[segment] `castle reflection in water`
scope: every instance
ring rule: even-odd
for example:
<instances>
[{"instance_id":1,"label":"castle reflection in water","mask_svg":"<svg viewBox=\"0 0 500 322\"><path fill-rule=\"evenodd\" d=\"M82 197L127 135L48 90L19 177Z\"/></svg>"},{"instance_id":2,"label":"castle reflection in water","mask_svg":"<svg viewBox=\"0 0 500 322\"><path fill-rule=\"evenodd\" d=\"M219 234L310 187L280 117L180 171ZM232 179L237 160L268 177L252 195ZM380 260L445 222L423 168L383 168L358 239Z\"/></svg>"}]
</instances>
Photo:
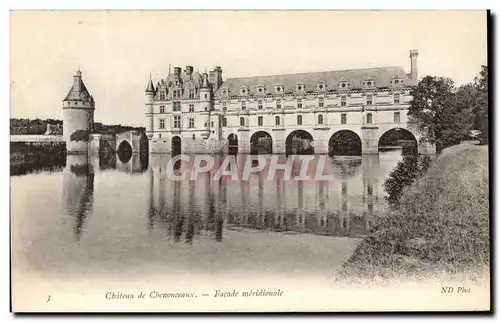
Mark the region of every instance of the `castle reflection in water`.
<instances>
[{"instance_id":1,"label":"castle reflection in water","mask_svg":"<svg viewBox=\"0 0 500 322\"><path fill-rule=\"evenodd\" d=\"M200 174L197 180L173 181L167 178L166 169L170 155L155 155L145 156L134 153L127 161L113 155L104 156L68 155L63 173L63 205L67 214L75 218L75 238L80 238L88 215L92 212L94 193L94 178L102 173L112 171L147 177L145 189L148 197L148 208L138 215L148 216L148 230L166 230L173 240L190 242L195 238L209 238L222 242L225 229L238 230L243 229L277 231L290 234L297 233L306 233L330 236L346 236L361 237L369 231L375 219L387 206L384 198L383 183L385 178L400 158L399 150L349 159L329 159L333 170L332 180L311 182L298 181L268 180L264 174L251 174L249 180L237 181L220 180L215 182L209 173ZM244 160L245 156L237 156Z\"/></svg>"}]
</instances>

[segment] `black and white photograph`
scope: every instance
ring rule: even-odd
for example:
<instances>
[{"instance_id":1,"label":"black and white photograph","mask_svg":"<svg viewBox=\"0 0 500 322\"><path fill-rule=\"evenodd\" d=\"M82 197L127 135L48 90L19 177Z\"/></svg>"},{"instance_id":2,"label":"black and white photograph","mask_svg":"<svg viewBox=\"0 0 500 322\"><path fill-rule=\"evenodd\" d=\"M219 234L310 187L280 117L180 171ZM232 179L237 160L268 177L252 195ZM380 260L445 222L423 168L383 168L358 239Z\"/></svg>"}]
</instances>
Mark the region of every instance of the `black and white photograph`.
<instances>
[{"instance_id":1,"label":"black and white photograph","mask_svg":"<svg viewBox=\"0 0 500 322\"><path fill-rule=\"evenodd\" d=\"M11 311L16 312L277 312L491 311L490 286L491 243L489 161L490 157L488 35L489 12L485 10L440 11L218 10L11 10L10 17L10 193Z\"/></svg>"}]
</instances>

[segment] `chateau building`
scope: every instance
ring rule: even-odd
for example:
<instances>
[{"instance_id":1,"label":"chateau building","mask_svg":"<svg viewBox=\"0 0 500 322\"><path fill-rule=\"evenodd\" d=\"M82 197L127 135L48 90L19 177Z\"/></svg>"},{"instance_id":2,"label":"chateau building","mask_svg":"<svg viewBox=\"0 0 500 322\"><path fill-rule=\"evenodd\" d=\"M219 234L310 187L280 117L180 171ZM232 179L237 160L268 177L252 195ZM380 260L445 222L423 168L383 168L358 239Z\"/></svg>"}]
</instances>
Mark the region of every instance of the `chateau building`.
<instances>
[{"instance_id":1,"label":"chateau building","mask_svg":"<svg viewBox=\"0 0 500 322\"><path fill-rule=\"evenodd\" d=\"M377 154L381 137L395 131L403 132L418 140L419 134L408 120L407 113L412 96L411 91L418 81L417 66L418 50L410 50L411 71L407 74L402 67L389 67L236 78L222 79L222 67L216 67L208 73L199 73L188 65L183 71L177 66L155 85L151 78L146 89L146 134L149 140L149 150L153 153L216 153L220 152L247 153L282 153L353 154ZM419 144L420 153L435 153L432 146Z\"/></svg>"}]
</instances>

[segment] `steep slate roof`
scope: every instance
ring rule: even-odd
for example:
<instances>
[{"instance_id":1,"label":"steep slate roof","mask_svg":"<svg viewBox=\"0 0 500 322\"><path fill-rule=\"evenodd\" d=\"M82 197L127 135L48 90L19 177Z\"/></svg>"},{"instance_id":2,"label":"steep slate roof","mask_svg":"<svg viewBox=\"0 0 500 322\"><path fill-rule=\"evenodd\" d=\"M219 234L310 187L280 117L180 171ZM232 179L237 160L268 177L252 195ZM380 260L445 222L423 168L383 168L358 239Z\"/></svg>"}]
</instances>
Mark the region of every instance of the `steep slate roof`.
<instances>
[{"instance_id":1,"label":"steep slate roof","mask_svg":"<svg viewBox=\"0 0 500 322\"><path fill-rule=\"evenodd\" d=\"M275 85L284 85L284 93L296 91L296 83L303 83L305 86L305 91L316 91L318 83L323 82L327 85L326 90L336 90L341 79L345 78L350 84L350 89L357 89L362 88L363 81L373 79L377 88L386 87L390 87L390 80L396 76L402 79L404 84L413 85L415 82L410 79L402 67L397 66L395 67L384 67L364 69L357 69L319 72L264 76L237 78L230 78L225 81L217 91L215 95L220 97L222 88L227 88L229 91L229 95L239 95L241 86L248 86L251 95L256 93L256 86L262 85L266 86L266 93L275 93Z\"/></svg>"},{"instance_id":2,"label":"steep slate roof","mask_svg":"<svg viewBox=\"0 0 500 322\"><path fill-rule=\"evenodd\" d=\"M145 91L146 93L151 92L149 93L154 93L155 91L155 90L152 80L150 79L148 83L147 87Z\"/></svg>"},{"instance_id":3,"label":"steep slate roof","mask_svg":"<svg viewBox=\"0 0 500 322\"><path fill-rule=\"evenodd\" d=\"M63 101L75 101L92 102L93 100L81 78L79 78L80 85L81 91L76 91L74 87L75 87L74 84L71 88L69 92Z\"/></svg>"}]
</instances>

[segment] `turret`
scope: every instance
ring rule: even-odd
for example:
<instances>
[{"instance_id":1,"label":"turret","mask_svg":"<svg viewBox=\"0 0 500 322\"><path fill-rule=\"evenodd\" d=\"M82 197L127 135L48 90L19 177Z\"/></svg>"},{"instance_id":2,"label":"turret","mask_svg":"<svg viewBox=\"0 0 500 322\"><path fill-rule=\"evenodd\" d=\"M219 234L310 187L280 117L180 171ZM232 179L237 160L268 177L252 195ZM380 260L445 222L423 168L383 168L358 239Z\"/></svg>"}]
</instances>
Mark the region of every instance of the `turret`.
<instances>
[{"instance_id":1,"label":"turret","mask_svg":"<svg viewBox=\"0 0 500 322\"><path fill-rule=\"evenodd\" d=\"M208 79L207 73L202 73L202 85L200 89L200 103L201 108L200 115L204 116L202 118L203 123L203 131L201 136L206 139L210 134L210 121L211 99L211 88Z\"/></svg>"},{"instance_id":2,"label":"turret","mask_svg":"<svg viewBox=\"0 0 500 322\"><path fill-rule=\"evenodd\" d=\"M82 72L78 69L73 77L73 83L71 88L62 103L63 113L63 138L65 139L67 151L71 153L87 153L88 149L89 135L93 130L95 103L93 98L88 91L82 79Z\"/></svg>"},{"instance_id":3,"label":"turret","mask_svg":"<svg viewBox=\"0 0 500 322\"><path fill-rule=\"evenodd\" d=\"M147 87L145 91L146 99L146 114L145 112L147 122L146 123L146 134L149 140L153 137L154 133L154 119L153 114L154 110L154 98L156 91L151 78L150 79L147 86Z\"/></svg>"}]
</instances>

